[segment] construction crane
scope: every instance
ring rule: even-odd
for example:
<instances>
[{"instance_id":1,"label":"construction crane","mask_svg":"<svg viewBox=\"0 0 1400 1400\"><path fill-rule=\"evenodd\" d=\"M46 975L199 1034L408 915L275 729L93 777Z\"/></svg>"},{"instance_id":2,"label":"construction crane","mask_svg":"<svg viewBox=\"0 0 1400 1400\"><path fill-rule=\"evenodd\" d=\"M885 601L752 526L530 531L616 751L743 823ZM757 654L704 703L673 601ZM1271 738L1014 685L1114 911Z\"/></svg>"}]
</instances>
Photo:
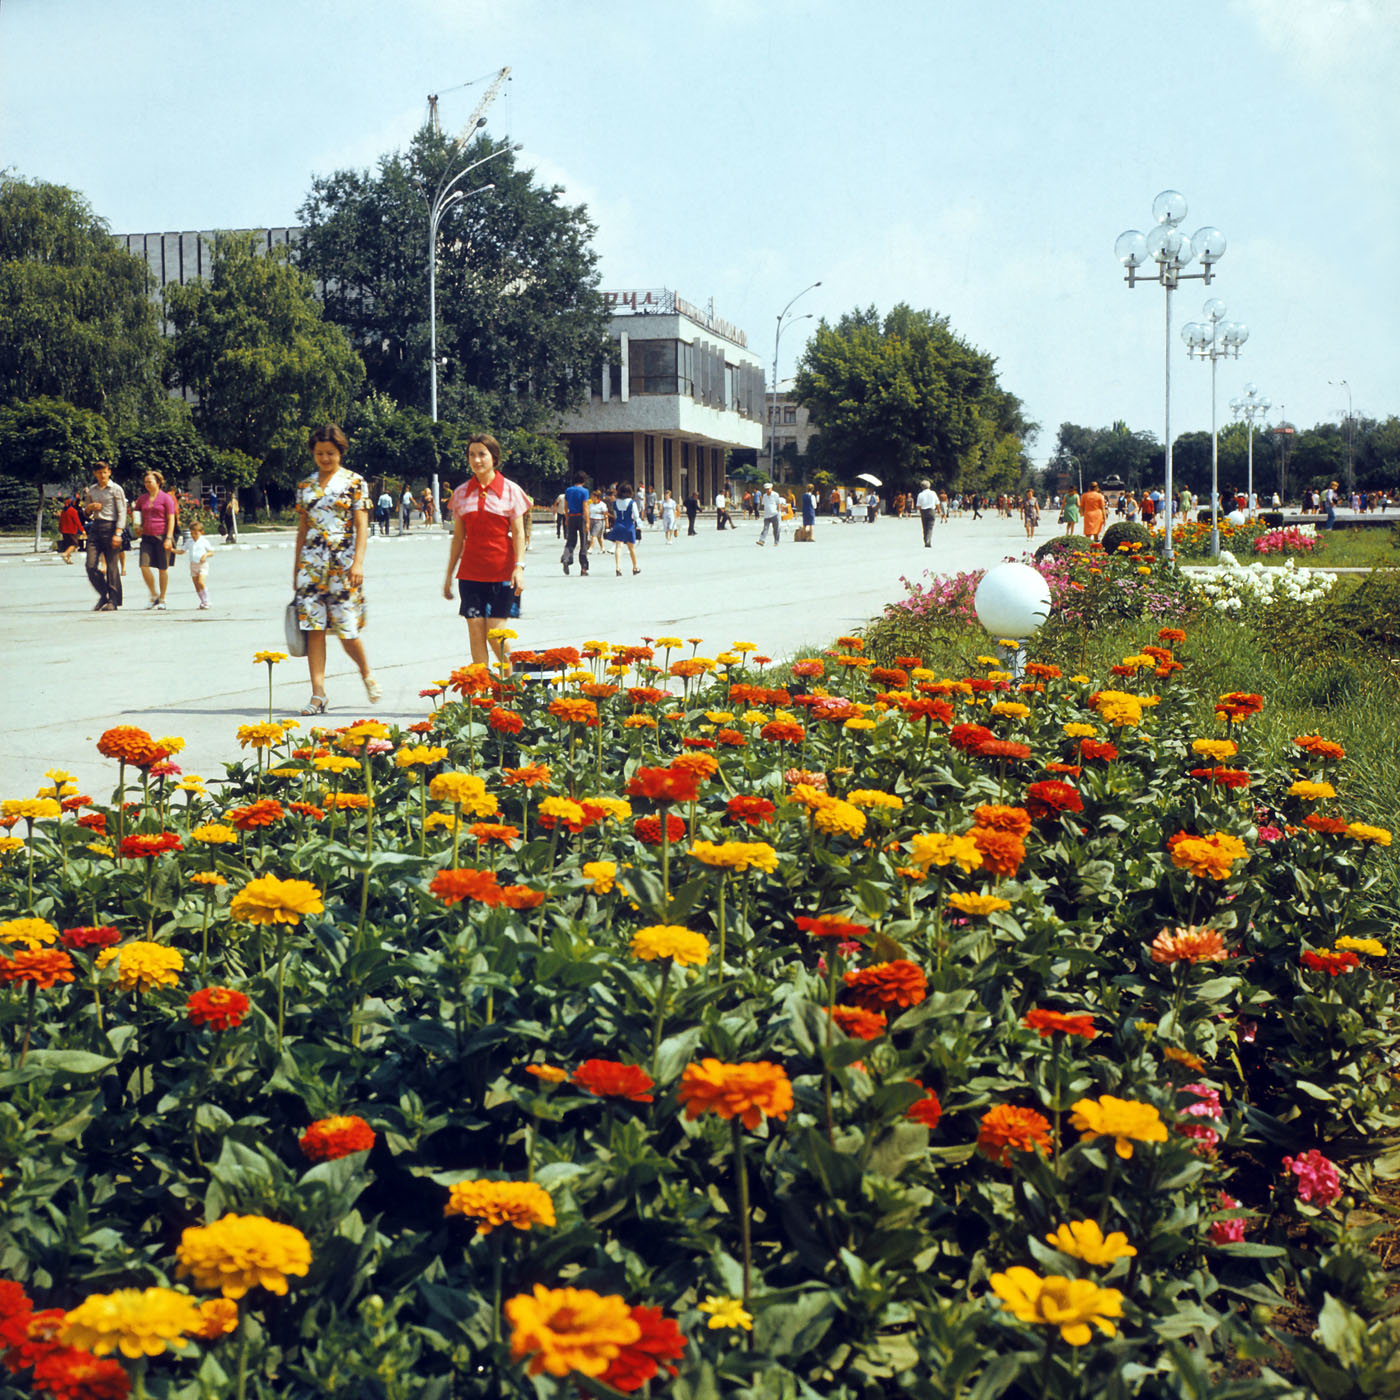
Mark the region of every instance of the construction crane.
<instances>
[{"instance_id":1,"label":"construction crane","mask_svg":"<svg viewBox=\"0 0 1400 1400\"><path fill-rule=\"evenodd\" d=\"M485 113L497 96L512 70L507 65L497 72L461 134L453 144L459 147L469 140L484 122ZM428 99L428 124L435 134L441 132L438 109L439 94L429 94ZM474 85L470 83L460 87Z\"/></svg>"}]
</instances>

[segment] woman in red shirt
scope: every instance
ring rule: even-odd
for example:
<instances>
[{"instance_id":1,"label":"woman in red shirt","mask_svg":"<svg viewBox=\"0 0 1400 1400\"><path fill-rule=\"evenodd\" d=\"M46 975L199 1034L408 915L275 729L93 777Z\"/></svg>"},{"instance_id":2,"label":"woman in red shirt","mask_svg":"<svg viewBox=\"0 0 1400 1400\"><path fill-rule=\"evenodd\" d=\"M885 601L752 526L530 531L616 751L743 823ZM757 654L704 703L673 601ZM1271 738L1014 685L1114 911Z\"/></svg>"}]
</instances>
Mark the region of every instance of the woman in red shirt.
<instances>
[{"instance_id":1,"label":"woman in red shirt","mask_svg":"<svg viewBox=\"0 0 1400 1400\"><path fill-rule=\"evenodd\" d=\"M501 446L490 434L476 434L469 438L467 456L472 478L456 488L448 502L454 526L442 596L451 600L454 574L457 580L461 615L467 620L472 663L488 663L488 631L492 623L500 624L511 615L523 589L525 541L524 519L530 504L523 490L500 474ZM504 649L497 643L497 654L504 657Z\"/></svg>"}]
</instances>

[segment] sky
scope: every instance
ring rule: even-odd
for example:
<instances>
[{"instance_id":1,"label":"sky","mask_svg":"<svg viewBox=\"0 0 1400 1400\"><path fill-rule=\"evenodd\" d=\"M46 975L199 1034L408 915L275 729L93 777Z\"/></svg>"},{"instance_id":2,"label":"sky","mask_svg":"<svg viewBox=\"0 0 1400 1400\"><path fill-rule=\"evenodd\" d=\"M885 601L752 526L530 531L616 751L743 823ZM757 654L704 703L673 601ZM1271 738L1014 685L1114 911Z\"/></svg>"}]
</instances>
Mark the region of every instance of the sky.
<instances>
[{"instance_id":1,"label":"sky","mask_svg":"<svg viewBox=\"0 0 1400 1400\"><path fill-rule=\"evenodd\" d=\"M1178 332L1215 295L1251 330L1240 358L1218 364L1218 423L1248 382L1303 428L1353 412L1381 418L1400 411L1400 162L1400 0L1179 0L1167 9L1112 0L871 0L863 7L817 0L14 0L0 0L0 169L77 188L116 233L293 224L314 177L365 167L410 142L436 92L443 129L460 130L501 66L512 75L487 115L489 135L523 144L518 159L590 212L604 289L670 288L742 328L771 372L778 314L799 293L780 343L779 378L790 376L817 318L904 302L945 315L960 337L996 358L1001 382L1042 428L1030 456L1049 457L1060 422L1164 431L1164 291L1154 283L1128 289L1112 248L1120 231L1151 228L1153 197L1171 187L1187 197L1186 232L1214 224L1229 241L1211 288L1189 280L1173 298L1170 346L1172 433L1210 428L1210 366L1189 359Z\"/></svg>"}]
</instances>

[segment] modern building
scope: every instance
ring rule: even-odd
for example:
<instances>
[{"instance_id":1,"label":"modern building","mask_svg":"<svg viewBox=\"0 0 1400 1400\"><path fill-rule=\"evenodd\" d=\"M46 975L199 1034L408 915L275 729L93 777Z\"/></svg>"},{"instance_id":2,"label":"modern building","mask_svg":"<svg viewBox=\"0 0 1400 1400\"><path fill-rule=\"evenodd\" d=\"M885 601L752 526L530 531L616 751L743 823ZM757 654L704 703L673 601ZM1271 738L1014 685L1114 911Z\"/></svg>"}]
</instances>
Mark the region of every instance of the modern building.
<instances>
[{"instance_id":1,"label":"modern building","mask_svg":"<svg viewBox=\"0 0 1400 1400\"><path fill-rule=\"evenodd\" d=\"M597 365L585 404L558 419L554 427L568 447L572 471L584 470L594 485L628 479L661 495L668 489L681 501L694 490L707 506L725 481L726 456L733 449L758 449L764 440L765 384L763 365L740 329L689 303L668 288L604 292L611 311L609 330L615 352Z\"/></svg>"},{"instance_id":2,"label":"modern building","mask_svg":"<svg viewBox=\"0 0 1400 1400\"><path fill-rule=\"evenodd\" d=\"M765 411L767 426L759 459L761 469L768 472L771 458L773 477L779 481L795 481L803 474L799 459L806 456L809 444L816 431L807 408L799 404L794 395L794 380L783 380L776 395L770 395Z\"/></svg>"}]
</instances>

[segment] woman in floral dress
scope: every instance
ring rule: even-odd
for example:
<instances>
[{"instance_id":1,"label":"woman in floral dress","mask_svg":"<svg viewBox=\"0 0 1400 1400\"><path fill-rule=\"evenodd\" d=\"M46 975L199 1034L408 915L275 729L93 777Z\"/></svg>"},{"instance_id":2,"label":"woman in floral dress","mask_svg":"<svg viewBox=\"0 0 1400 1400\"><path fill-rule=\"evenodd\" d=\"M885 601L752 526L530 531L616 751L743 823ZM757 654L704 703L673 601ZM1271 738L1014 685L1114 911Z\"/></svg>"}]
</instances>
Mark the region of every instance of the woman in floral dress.
<instances>
[{"instance_id":1,"label":"woman in floral dress","mask_svg":"<svg viewBox=\"0 0 1400 1400\"><path fill-rule=\"evenodd\" d=\"M314 715L326 712L325 673L327 629L337 634L347 655L359 669L369 700L377 704L382 691L370 668L359 634L364 625L363 568L368 536L369 490L364 478L340 465L349 443L339 426L330 423L312 431L308 442L317 472L297 485L298 528L294 553L294 583L298 625L307 635L307 657L312 694L301 714Z\"/></svg>"}]
</instances>

